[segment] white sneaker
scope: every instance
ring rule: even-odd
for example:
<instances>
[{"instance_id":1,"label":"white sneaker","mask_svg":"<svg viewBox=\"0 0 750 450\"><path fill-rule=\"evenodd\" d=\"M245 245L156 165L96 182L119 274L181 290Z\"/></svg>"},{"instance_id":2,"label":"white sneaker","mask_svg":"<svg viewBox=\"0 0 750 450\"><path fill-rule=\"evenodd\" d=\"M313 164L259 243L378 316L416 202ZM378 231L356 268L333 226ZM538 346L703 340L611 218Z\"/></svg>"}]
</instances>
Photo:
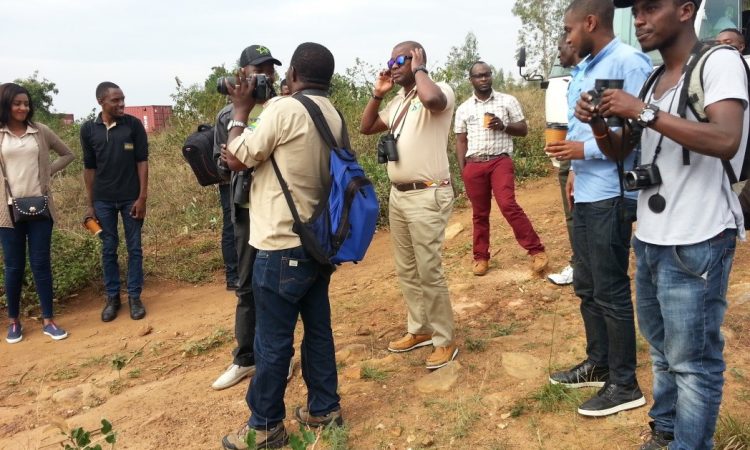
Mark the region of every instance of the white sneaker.
<instances>
[{"instance_id":1,"label":"white sneaker","mask_svg":"<svg viewBox=\"0 0 750 450\"><path fill-rule=\"evenodd\" d=\"M573 274L574 270L569 264L559 273L555 274L551 274L547 276L548 280L554 284L562 286L571 284L573 281Z\"/></svg>"},{"instance_id":2,"label":"white sneaker","mask_svg":"<svg viewBox=\"0 0 750 450\"><path fill-rule=\"evenodd\" d=\"M223 374L221 374L211 386L215 390L221 390L232 386L238 383L246 377L251 376L255 373L255 366L239 366L235 364L231 364Z\"/></svg>"}]
</instances>

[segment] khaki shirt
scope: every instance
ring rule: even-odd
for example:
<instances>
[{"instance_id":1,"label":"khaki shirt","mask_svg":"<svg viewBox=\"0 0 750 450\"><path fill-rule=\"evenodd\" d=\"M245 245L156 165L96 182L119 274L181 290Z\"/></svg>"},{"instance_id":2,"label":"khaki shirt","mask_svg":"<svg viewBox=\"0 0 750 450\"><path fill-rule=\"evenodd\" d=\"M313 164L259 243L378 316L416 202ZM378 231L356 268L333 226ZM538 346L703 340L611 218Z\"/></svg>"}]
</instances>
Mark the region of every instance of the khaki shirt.
<instances>
[{"instance_id":1,"label":"khaki shirt","mask_svg":"<svg viewBox=\"0 0 750 450\"><path fill-rule=\"evenodd\" d=\"M417 96L413 94L406 105L404 101L408 94L402 88L397 94L379 113L380 119L390 128L405 106L410 109L402 120L391 133L396 136L399 161L393 162L389 161L387 168L390 180L394 183L423 182L431 181L435 182L450 179L449 162L447 154L448 136L456 97L448 84L441 82L436 83L448 99L446 108L439 112L432 112L425 108Z\"/></svg>"},{"instance_id":2,"label":"khaki shirt","mask_svg":"<svg viewBox=\"0 0 750 450\"><path fill-rule=\"evenodd\" d=\"M270 160L273 155L288 186L302 221L308 221L315 208L323 200L324 188L330 181L329 167L330 151L323 140L304 106L297 100L291 97L277 97L267 102L254 128L247 128L243 133L228 144L228 150L247 166L255 168L250 193L250 245L260 250L281 250L300 246L301 242L298 235L292 231L293 218ZM311 95L322 111L335 137L341 136L341 119L327 97Z\"/></svg>"},{"instance_id":3,"label":"khaki shirt","mask_svg":"<svg viewBox=\"0 0 750 450\"><path fill-rule=\"evenodd\" d=\"M34 134L39 133L37 129L29 125L24 135L19 137L10 132L6 126L0 129L4 136L0 150L8 181L13 197L17 198L37 196L41 196L42 192L39 174L39 147ZM8 196L8 204L12 204L12 199Z\"/></svg>"}]
</instances>

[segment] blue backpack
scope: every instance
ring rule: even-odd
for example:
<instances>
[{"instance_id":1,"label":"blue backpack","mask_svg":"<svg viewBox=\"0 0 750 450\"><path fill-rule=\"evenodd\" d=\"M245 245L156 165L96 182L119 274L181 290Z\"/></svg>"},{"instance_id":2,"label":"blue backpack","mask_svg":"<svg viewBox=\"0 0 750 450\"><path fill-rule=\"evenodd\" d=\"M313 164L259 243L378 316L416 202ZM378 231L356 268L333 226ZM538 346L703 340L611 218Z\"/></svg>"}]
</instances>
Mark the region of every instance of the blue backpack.
<instances>
[{"instance_id":1,"label":"blue backpack","mask_svg":"<svg viewBox=\"0 0 750 450\"><path fill-rule=\"evenodd\" d=\"M330 183L326 188L326 199L318 204L308 222L302 222L293 201L287 184L283 178L272 154L271 161L294 220L293 231L299 235L303 246L309 255L323 265L332 266L347 262L357 262L363 259L375 232L379 211L379 203L372 183L366 176L351 149L347 128L343 117L339 111L342 122L342 146L338 145L318 105L305 95L298 93L292 96L304 105L311 117L317 129L330 149Z\"/></svg>"}]
</instances>

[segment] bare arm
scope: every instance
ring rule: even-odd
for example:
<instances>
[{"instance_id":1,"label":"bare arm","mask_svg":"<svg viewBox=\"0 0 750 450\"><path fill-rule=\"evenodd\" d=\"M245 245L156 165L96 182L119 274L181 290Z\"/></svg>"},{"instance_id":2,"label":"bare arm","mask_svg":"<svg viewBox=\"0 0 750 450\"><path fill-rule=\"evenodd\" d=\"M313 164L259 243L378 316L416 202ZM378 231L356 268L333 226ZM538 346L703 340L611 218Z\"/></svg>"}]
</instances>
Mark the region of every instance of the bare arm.
<instances>
[{"instance_id":1,"label":"bare arm","mask_svg":"<svg viewBox=\"0 0 750 450\"><path fill-rule=\"evenodd\" d=\"M444 111L448 103L448 99L440 88L429 76L428 74L422 71L419 71L414 74L416 83L417 95L424 107L430 111L435 112ZM412 68L420 66L425 64L424 50L420 48L416 48L411 51L412 57Z\"/></svg>"},{"instance_id":2,"label":"bare arm","mask_svg":"<svg viewBox=\"0 0 750 450\"><path fill-rule=\"evenodd\" d=\"M528 128L527 123L524 119L523 121L516 122L506 125L504 131L511 136L520 137L525 137L528 133Z\"/></svg>"},{"instance_id":3,"label":"bare arm","mask_svg":"<svg viewBox=\"0 0 750 450\"><path fill-rule=\"evenodd\" d=\"M132 208L130 213L133 218L141 220L145 218L146 212L146 202L148 195L148 161L137 162L137 170L140 187L140 193Z\"/></svg>"},{"instance_id":4,"label":"bare arm","mask_svg":"<svg viewBox=\"0 0 750 450\"><path fill-rule=\"evenodd\" d=\"M461 173L465 166L465 160L466 154L468 147L468 142L467 133L457 133L456 136L456 154L457 160L459 167Z\"/></svg>"},{"instance_id":5,"label":"bare arm","mask_svg":"<svg viewBox=\"0 0 750 450\"><path fill-rule=\"evenodd\" d=\"M86 216L96 219L93 204L93 188L95 179L96 169L84 169L84 181L87 197Z\"/></svg>"},{"instance_id":6,"label":"bare arm","mask_svg":"<svg viewBox=\"0 0 750 450\"><path fill-rule=\"evenodd\" d=\"M388 125L381 120L378 114L379 108L382 101L373 97L369 101L364 110L360 126L360 131L362 134L369 135L382 132L388 129ZM394 87L389 70L384 70L380 72L373 89L373 95L382 98Z\"/></svg>"}]
</instances>

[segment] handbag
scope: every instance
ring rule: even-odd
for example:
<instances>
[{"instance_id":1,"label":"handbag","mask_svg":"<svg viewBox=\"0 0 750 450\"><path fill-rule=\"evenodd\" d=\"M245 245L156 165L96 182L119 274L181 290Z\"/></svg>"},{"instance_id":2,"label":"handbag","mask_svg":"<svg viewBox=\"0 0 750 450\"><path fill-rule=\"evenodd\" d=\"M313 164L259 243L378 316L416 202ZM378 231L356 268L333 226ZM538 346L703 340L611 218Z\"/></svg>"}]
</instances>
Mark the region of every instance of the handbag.
<instances>
[{"instance_id":1,"label":"handbag","mask_svg":"<svg viewBox=\"0 0 750 450\"><path fill-rule=\"evenodd\" d=\"M7 196L12 199L11 208L11 217L14 223L18 223L41 220L51 220L51 215L49 209L49 199L47 195L15 198L13 197L7 177L1 151L2 140L0 137L0 166L4 179Z\"/></svg>"}]
</instances>

